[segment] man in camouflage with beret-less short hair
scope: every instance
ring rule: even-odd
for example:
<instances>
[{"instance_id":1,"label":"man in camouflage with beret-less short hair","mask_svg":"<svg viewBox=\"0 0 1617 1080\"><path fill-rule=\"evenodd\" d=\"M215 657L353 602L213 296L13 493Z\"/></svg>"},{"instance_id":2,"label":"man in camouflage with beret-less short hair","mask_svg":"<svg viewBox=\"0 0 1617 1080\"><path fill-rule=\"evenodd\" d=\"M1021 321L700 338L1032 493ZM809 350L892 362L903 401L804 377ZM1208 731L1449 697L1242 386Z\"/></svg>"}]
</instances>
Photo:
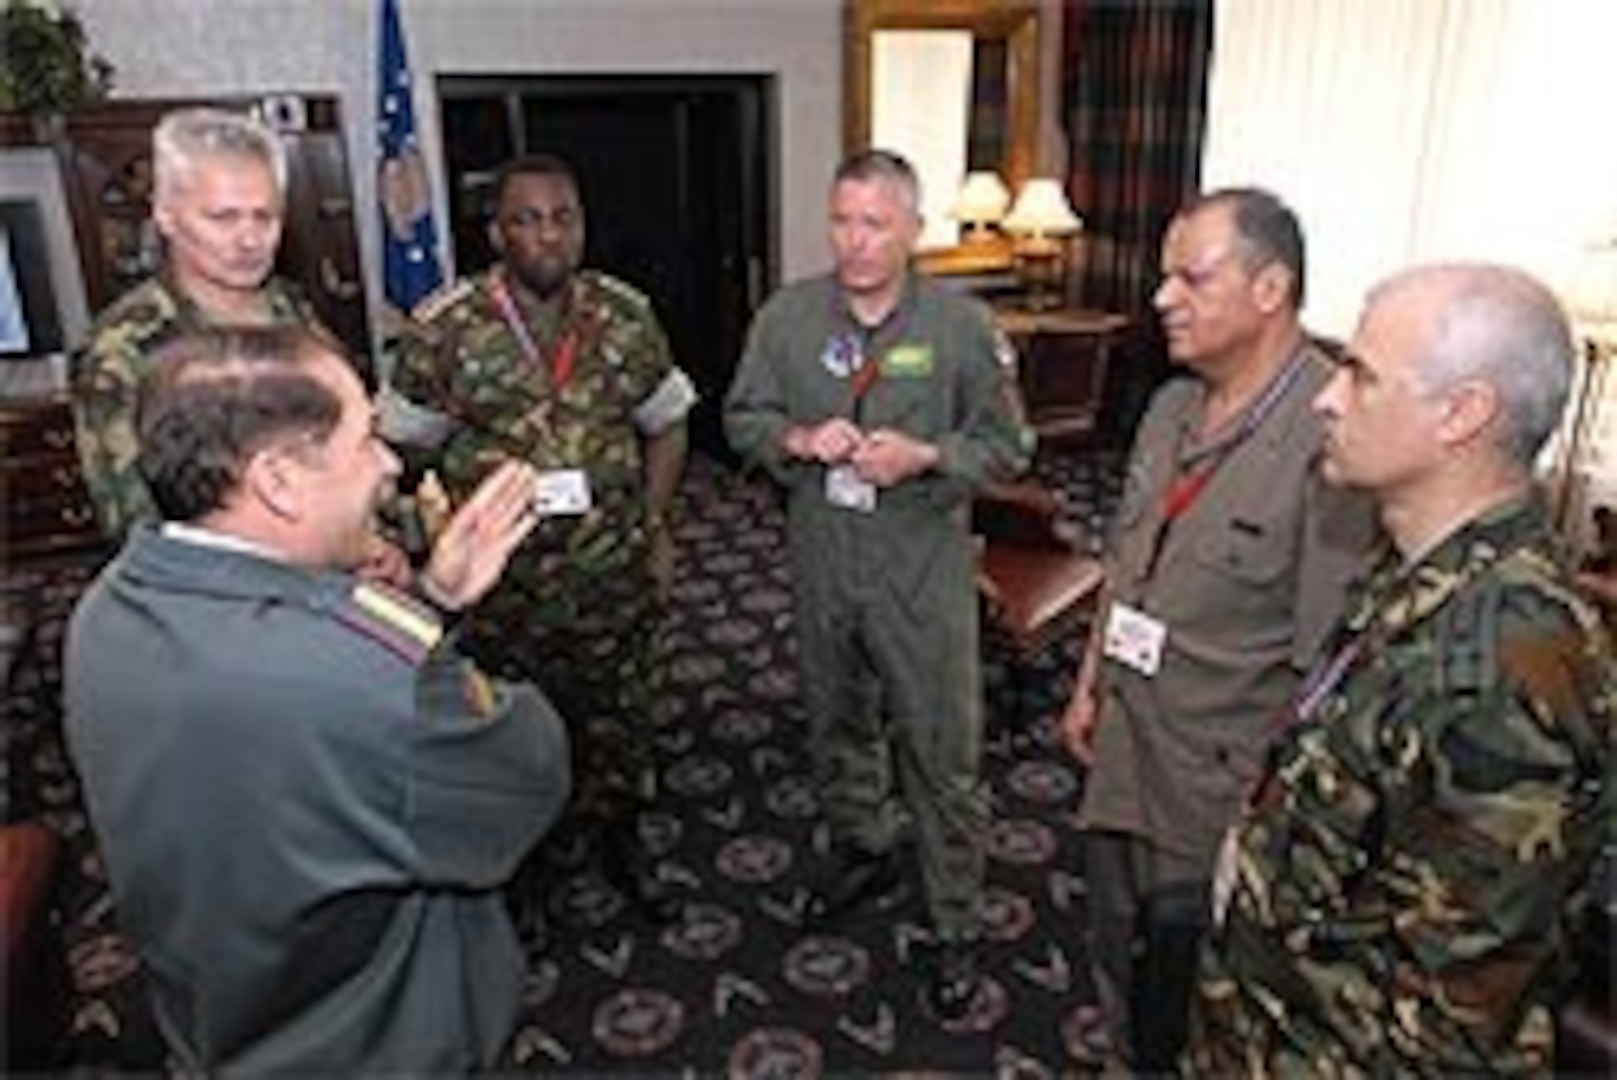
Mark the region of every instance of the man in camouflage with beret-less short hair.
<instances>
[{"instance_id":1,"label":"man in camouflage with beret-less short hair","mask_svg":"<svg viewBox=\"0 0 1617 1080\"><path fill-rule=\"evenodd\" d=\"M584 248L584 212L574 171L557 157L540 156L511 161L496 180L490 238L500 258L491 269L448 286L419 305L393 384L406 400L440 414L446 435L429 454L452 498L463 497L497 459L511 456L537 467L542 520L501 583L470 618L468 648L488 667L536 680L557 703L574 735L580 816L602 827L601 865L615 885L656 921L674 918L678 905L653 868L638 835L638 819L656 794L651 732L664 676L660 647L674 554L669 519L686 453L685 418L696 397L692 383L675 364L650 302L641 292L603 273L580 269Z\"/></svg>"},{"instance_id":2,"label":"man in camouflage with beret-less short hair","mask_svg":"<svg viewBox=\"0 0 1617 1080\"><path fill-rule=\"evenodd\" d=\"M1519 271L1461 263L1407 271L1376 288L1340 368L1313 402L1326 427L1325 479L1371 493L1392 544L1327 644L1318 667L1276 725L1275 743L1244 820L1227 840L1214 884L1215 914L1223 917L1205 954L1188 1064L1198 1076L1549 1074L1554 1066L1553 1010L1566 984L1591 866L1617 811L1612 775L1613 658L1597 613L1576 591L1534 482L1534 457L1561 418L1576 355L1566 321L1549 291Z\"/></svg>"},{"instance_id":3,"label":"man in camouflage with beret-less short hair","mask_svg":"<svg viewBox=\"0 0 1617 1080\"><path fill-rule=\"evenodd\" d=\"M272 276L282 230L287 176L285 153L275 134L248 114L196 107L166 113L153 132L153 221L165 244L165 262L157 274L114 301L99 317L75 369L73 403L82 471L104 533L116 540L135 522L157 517L151 497L135 466L138 449L134 415L137 390L162 345L188 331L221 325L316 324L312 310L283 279Z\"/></svg>"}]
</instances>

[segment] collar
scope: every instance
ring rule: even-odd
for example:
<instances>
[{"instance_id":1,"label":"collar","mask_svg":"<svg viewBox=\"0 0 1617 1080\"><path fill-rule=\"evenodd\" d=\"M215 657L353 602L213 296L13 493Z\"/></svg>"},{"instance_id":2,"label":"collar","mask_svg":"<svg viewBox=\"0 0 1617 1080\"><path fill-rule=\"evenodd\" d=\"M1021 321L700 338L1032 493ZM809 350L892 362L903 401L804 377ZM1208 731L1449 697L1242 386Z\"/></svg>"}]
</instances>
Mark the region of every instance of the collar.
<instances>
[{"instance_id":1,"label":"collar","mask_svg":"<svg viewBox=\"0 0 1617 1080\"><path fill-rule=\"evenodd\" d=\"M345 599L355 580L352 572L311 568L290 562L271 553L243 549L240 539L226 537L221 544L218 532L184 525L175 536L167 526L143 521L134 528L115 563L131 578L176 592L241 598L272 599L318 610L328 610Z\"/></svg>"},{"instance_id":2,"label":"collar","mask_svg":"<svg viewBox=\"0 0 1617 1080\"><path fill-rule=\"evenodd\" d=\"M161 524L159 531L166 538L203 547L249 555L276 562L289 562L285 555L265 545L261 545L234 535L201 526L175 521L166 521Z\"/></svg>"},{"instance_id":3,"label":"collar","mask_svg":"<svg viewBox=\"0 0 1617 1080\"><path fill-rule=\"evenodd\" d=\"M157 281L173 303L177 317L182 324L191 329L207 328L217 325L217 321L179 285L170 266L165 264L156 274ZM272 275L256 290L265 304L272 323L302 321L298 305L282 280Z\"/></svg>"},{"instance_id":4,"label":"collar","mask_svg":"<svg viewBox=\"0 0 1617 1080\"><path fill-rule=\"evenodd\" d=\"M836 316L846 327L859 335L863 341L870 342L880 338L901 336L911 321L918 302L918 285L916 275L912 270L906 269L903 286L896 302L877 324L871 325L863 323L855 314L848 302L848 298L832 273L831 279L833 308ZM893 332L898 327L896 336Z\"/></svg>"},{"instance_id":5,"label":"collar","mask_svg":"<svg viewBox=\"0 0 1617 1080\"><path fill-rule=\"evenodd\" d=\"M1405 562L1395 547L1386 540L1367 581L1361 601L1348 616L1347 626L1352 632L1362 632L1374 621L1380 620L1387 631L1394 632L1424 619L1453 593L1452 583L1470 576L1479 565L1495 563L1526 547L1559 551L1560 545L1541 497L1534 491L1506 501L1462 525L1413 562Z\"/></svg>"}]
</instances>

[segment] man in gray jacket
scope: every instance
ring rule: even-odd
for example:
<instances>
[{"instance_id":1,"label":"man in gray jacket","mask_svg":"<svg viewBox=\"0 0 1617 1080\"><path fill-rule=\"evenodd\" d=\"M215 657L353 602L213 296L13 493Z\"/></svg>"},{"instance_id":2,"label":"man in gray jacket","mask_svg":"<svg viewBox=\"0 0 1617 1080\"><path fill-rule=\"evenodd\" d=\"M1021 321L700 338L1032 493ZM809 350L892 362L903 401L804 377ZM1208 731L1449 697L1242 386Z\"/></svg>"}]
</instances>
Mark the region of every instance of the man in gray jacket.
<instances>
[{"instance_id":1,"label":"man in gray jacket","mask_svg":"<svg viewBox=\"0 0 1617 1080\"><path fill-rule=\"evenodd\" d=\"M444 1075L497 1065L517 1019L523 960L501 893L508 875L559 813L571 786L564 726L533 686L493 684L451 648L453 614L486 593L534 522L532 471L509 463L496 470L445 529L412 595L354 577L399 464L376 434L374 410L338 346L306 328L204 330L173 342L141 395L139 465L165 522L140 526L74 612L66 652L67 731L120 918L147 966L156 1020L184 1070L354 1074L400 1070Z\"/></svg>"}]
</instances>

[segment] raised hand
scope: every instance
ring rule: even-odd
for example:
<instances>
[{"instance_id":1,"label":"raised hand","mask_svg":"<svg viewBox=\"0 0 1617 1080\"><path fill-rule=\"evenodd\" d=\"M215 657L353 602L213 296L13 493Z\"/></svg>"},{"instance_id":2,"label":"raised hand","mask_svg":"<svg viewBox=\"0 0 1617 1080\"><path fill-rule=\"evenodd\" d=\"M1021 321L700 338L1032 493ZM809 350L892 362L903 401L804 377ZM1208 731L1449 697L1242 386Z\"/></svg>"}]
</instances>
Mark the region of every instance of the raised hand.
<instances>
[{"instance_id":1,"label":"raised hand","mask_svg":"<svg viewBox=\"0 0 1617 1080\"><path fill-rule=\"evenodd\" d=\"M471 497L453 514L434 546L421 582L433 600L457 611L473 604L489 591L502 575L509 558L537 524L538 515L535 504L536 473L530 465L507 460L483 481Z\"/></svg>"}]
</instances>

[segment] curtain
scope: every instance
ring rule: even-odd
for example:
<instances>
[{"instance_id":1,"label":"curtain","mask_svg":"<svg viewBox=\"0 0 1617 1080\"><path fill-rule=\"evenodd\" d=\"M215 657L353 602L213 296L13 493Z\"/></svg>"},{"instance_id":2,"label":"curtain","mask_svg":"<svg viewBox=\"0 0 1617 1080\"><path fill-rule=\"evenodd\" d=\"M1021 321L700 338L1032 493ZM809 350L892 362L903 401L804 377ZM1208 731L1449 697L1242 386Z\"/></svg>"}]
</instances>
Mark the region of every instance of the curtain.
<instances>
[{"instance_id":1,"label":"curtain","mask_svg":"<svg viewBox=\"0 0 1617 1080\"><path fill-rule=\"evenodd\" d=\"M1602 0L1219 0L1210 79L1203 179L1207 187L1254 183L1275 190L1298 211L1308 239L1310 296L1305 316L1312 328L1338 337L1350 333L1366 288L1380 277L1410 263L1452 258L1482 258L1519 264L1559 287L1570 280L1588 243L1617 224L1617 146L1610 124L1612 46L1617 40L1617 4Z\"/></svg>"},{"instance_id":2,"label":"curtain","mask_svg":"<svg viewBox=\"0 0 1617 1080\"><path fill-rule=\"evenodd\" d=\"M1083 220L1083 266L1077 293L1084 303L1132 315L1143 330L1155 325L1148 315L1162 231L1175 209L1198 189L1209 55L1213 38L1213 0L1063 0L1062 90L1070 166L1069 195Z\"/></svg>"}]
</instances>

